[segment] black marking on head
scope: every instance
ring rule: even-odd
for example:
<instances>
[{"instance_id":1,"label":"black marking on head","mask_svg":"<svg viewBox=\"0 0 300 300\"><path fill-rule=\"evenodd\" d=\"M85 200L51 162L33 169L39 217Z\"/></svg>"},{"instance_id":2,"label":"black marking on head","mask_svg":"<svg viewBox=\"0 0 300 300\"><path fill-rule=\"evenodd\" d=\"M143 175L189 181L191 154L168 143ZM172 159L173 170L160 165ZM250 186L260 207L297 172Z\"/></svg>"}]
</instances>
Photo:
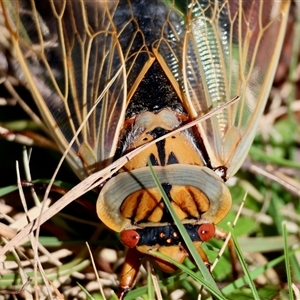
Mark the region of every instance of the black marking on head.
<instances>
[{"instance_id":1,"label":"black marking on head","mask_svg":"<svg viewBox=\"0 0 300 300\"><path fill-rule=\"evenodd\" d=\"M168 157L167 164L167 165L174 164L178 164L179 162L176 156L173 152L171 152Z\"/></svg>"},{"instance_id":2,"label":"black marking on head","mask_svg":"<svg viewBox=\"0 0 300 300\"><path fill-rule=\"evenodd\" d=\"M161 166L165 166L166 163L165 158L166 160L165 145L165 140L162 140L156 143L159 159L161 164Z\"/></svg>"},{"instance_id":3,"label":"black marking on head","mask_svg":"<svg viewBox=\"0 0 300 300\"><path fill-rule=\"evenodd\" d=\"M147 133L149 134L154 138L152 139L156 139L163 136L164 135L170 132L170 131L165 129L161 127L156 127L155 129L150 132Z\"/></svg>"},{"instance_id":4,"label":"black marking on head","mask_svg":"<svg viewBox=\"0 0 300 300\"><path fill-rule=\"evenodd\" d=\"M164 166L166 165L166 161L165 144L165 140L161 140L163 141L159 141L156 143L158 154L158 155L160 162L161 165ZM158 127L156 128L150 132L149 133L153 138L154 139L161 137L169 132L169 131L164 129L160 127Z\"/></svg>"},{"instance_id":5,"label":"black marking on head","mask_svg":"<svg viewBox=\"0 0 300 300\"><path fill-rule=\"evenodd\" d=\"M159 166L159 164L154 154L151 154L150 157L150 161L153 166Z\"/></svg>"},{"instance_id":6,"label":"black marking on head","mask_svg":"<svg viewBox=\"0 0 300 300\"><path fill-rule=\"evenodd\" d=\"M178 245L184 242L176 226L174 225L165 225L167 226L149 227L145 227L144 229L140 229L136 230L140 236L140 239L137 246L147 245L148 246L153 246L157 244L161 246L167 246ZM193 242L196 241L201 241L201 240L198 234L199 225L187 224L183 224Z\"/></svg>"}]
</instances>

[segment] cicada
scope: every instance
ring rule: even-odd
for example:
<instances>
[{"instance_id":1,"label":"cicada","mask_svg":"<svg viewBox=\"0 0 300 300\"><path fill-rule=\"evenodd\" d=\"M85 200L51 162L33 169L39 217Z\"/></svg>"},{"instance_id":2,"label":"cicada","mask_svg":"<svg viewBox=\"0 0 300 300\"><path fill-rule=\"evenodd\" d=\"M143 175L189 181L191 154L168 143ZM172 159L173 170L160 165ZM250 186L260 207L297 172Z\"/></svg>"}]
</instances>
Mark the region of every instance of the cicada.
<instances>
[{"instance_id":1,"label":"cicada","mask_svg":"<svg viewBox=\"0 0 300 300\"><path fill-rule=\"evenodd\" d=\"M18 79L24 82L31 92L43 118L61 151L65 151L74 137L67 159L74 172L82 179L106 167L119 158L142 146L159 139L126 163L101 189L97 202L97 213L102 222L113 230L120 233L121 241L130 248L122 271L120 287L125 292L133 286L142 255L150 255L150 250L161 252L181 263L189 254L147 166L150 161L174 209L201 254L201 243L215 236L215 227L226 215L231 207L231 196L225 182L235 174L245 159L263 112L276 68L283 41L290 1L194 0L121 0L117 1L51 0L38 1L30 0L2 1L2 10L12 47L10 62L15 68ZM188 129L168 134L236 97L240 100ZM171 272L177 269L168 262L154 258L163 271Z\"/></svg>"}]
</instances>

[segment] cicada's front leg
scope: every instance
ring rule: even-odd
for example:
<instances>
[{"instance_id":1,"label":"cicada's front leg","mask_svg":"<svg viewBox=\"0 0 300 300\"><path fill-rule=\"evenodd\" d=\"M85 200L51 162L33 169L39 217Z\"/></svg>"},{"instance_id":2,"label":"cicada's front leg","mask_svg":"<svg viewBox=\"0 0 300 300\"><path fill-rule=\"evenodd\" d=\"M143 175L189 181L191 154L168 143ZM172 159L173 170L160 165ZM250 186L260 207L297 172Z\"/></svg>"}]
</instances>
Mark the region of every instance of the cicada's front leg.
<instances>
[{"instance_id":1,"label":"cicada's front leg","mask_svg":"<svg viewBox=\"0 0 300 300\"><path fill-rule=\"evenodd\" d=\"M56 151L60 151L59 150L56 144L51 140L35 132L28 130L24 129L20 130L12 130L2 126L0 126L0 138L6 139L7 140L11 142L15 142L23 145L32 147L33 146L41 147L51 149ZM23 125L27 126L27 123Z\"/></svg>"},{"instance_id":2,"label":"cicada's front leg","mask_svg":"<svg viewBox=\"0 0 300 300\"><path fill-rule=\"evenodd\" d=\"M123 265L123 266L120 278L119 291L118 296L120 300L122 300L130 289L134 286L138 272L141 265L142 259L144 255L135 248L130 248L127 253L125 261Z\"/></svg>"},{"instance_id":3,"label":"cicada's front leg","mask_svg":"<svg viewBox=\"0 0 300 300\"><path fill-rule=\"evenodd\" d=\"M232 266L232 275L234 279L238 278L238 276L240 272L240 267L236 252L234 245L233 240L230 238L227 245L229 251L230 259ZM219 228L216 228L215 237L216 239L220 240L225 241L228 235L229 234ZM218 260L219 258L219 254L217 258Z\"/></svg>"}]
</instances>

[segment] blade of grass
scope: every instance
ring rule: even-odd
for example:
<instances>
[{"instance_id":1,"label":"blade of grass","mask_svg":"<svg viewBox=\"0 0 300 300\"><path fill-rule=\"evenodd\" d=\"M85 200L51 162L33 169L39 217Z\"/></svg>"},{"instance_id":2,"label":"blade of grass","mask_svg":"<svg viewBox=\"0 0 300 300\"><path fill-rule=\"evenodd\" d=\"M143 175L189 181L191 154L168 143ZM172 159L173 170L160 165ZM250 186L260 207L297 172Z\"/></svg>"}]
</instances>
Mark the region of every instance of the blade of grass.
<instances>
[{"instance_id":1,"label":"blade of grass","mask_svg":"<svg viewBox=\"0 0 300 300\"><path fill-rule=\"evenodd\" d=\"M239 237L239 244L241 248L245 251L252 252L271 252L282 251L284 246L283 247L282 240L282 236L274 236L270 237ZM289 247L293 246L299 242L297 235L289 235L287 238L287 242Z\"/></svg>"},{"instance_id":2,"label":"blade of grass","mask_svg":"<svg viewBox=\"0 0 300 300\"><path fill-rule=\"evenodd\" d=\"M289 253L288 245L287 236L286 222L282 222L282 231L284 242L284 251L285 263L287 280L288 284L289 298L290 300L294 300L294 295L292 286L292 282L291 269L289 257L288 253Z\"/></svg>"},{"instance_id":3,"label":"blade of grass","mask_svg":"<svg viewBox=\"0 0 300 300\"><path fill-rule=\"evenodd\" d=\"M297 260L297 257L293 256L291 257L290 258L290 264L292 268L293 272L293 276L294 282L300 282L300 267L299 260ZM290 247L294 245L296 244L291 245L290 243ZM298 299L297 296L296 298Z\"/></svg>"},{"instance_id":4,"label":"blade of grass","mask_svg":"<svg viewBox=\"0 0 300 300\"><path fill-rule=\"evenodd\" d=\"M79 259L74 259L72 262L56 268L52 268L48 270L44 270L47 277L47 279L52 281L60 278L67 275L70 275L77 271L79 272L91 264L90 260L85 260L78 258ZM21 280L17 274L11 273L13 274L7 274L2 276L1 279L0 283L0 287L9 287L21 285L23 284ZM44 282L40 274L39 273L37 277L37 281L40 285ZM27 277L28 277L32 278L35 274L31 271L26 273Z\"/></svg>"},{"instance_id":5,"label":"blade of grass","mask_svg":"<svg viewBox=\"0 0 300 300\"><path fill-rule=\"evenodd\" d=\"M147 280L148 294L148 298L151 299L155 299L154 294L155 293L154 290L154 283L152 279L151 268L148 262L147 267Z\"/></svg>"},{"instance_id":6,"label":"blade of grass","mask_svg":"<svg viewBox=\"0 0 300 300\"><path fill-rule=\"evenodd\" d=\"M242 267L245 274L245 276L247 283L248 283L253 295L254 299L259 300L260 300L260 298L258 294L258 292L252 279L246 263L241 250L236 239L235 234L234 236L234 231L231 225L229 225L232 239L233 240L236 252Z\"/></svg>"},{"instance_id":7,"label":"blade of grass","mask_svg":"<svg viewBox=\"0 0 300 300\"><path fill-rule=\"evenodd\" d=\"M174 285L174 283L180 281L184 281L186 280L188 276L186 273L182 273L182 274L171 276L165 279L158 281L158 284L160 288L162 288L166 286L171 284ZM146 284L145 286L137 288L131 291L125 296L125 300L134 300L141 296L146 294L147 292L148 287Z\"/></svg>"},{"instance_id":8,"label":"blade of grass","mask_svg":"<svg viewBox=\"0 0 300 300\"><path fill-rule=\"evenodd\" d=\"M183 238L185 243L189 250L194 260L204 279L205 287L207 283L208 284L212 293L222 299L222 296L216 284L199 255L184 227L181 222L174 210L164 190L155 173L152 165L149 159L148 164L150 168L151 173L155 182L161 193L165 204L173 218L176 225L179 231Z\"/></svg>"},{"instance_id":9,"label":"blade of grass","mask_svg":"<svg viewBox=\"0 0 300 300\"><path fill-rule=\"evenodd\" d=\"M260 275L264 273L266 270L274 267L285 260L285 256L283 254L282 256L278 257L264 265L264 266L259 267L254 270L250 272L250 275L252 280L256 278ZM243 277L238 279L221 290L224 295L228 295L231 293L235 290L242 287L246 284L247 284L246 277L247 276L243 276ZM291 251L289 251L288 255L289 257L293 255L300 250L300 248L298 248Z\"/></svg>"},{"instance_id":10,"label":"blade of grass","mask_svg":"<svg viewBox=\"0 0 300 300\"><path fill-rule=\"evenodd\" d=\"M264 265L253 270L250 273L251 278L254 279L261 275L268 269L273 268L277 265L281 263L285 260L285 256L283 255L278 257ZM186 281L188 276L193 275L197 276L197 273L192 274L189 268L185 271L188 273L182 273L178 275L171 276L158 282L159 286L162 287L166 286L175 282L182 281ZM222 289L222 293L226 300L226 296L230 294L236 290L243 287L247 284L246 277L247 276L243 276L228 285ZM125 300L134 300L141 296L147 293L147 286L142 286L144 287L137 288L131 291L126 295ZM289 251L288 256L291 257L296 254L295 253L300 251L300 248L298 248L293 250ZM179 267L181 268L182 266L180 263ZM201 278L199 281L203 279Z\"/></svg>"},{"instance_id":11,"label":"blade of grass","mask_svg":"<svg viewBox=\"0 0 300 300\"><path fill-rule=\"evenodd\" d=\"M256 161L259 161L267 163L272 163L279 166L290 167L296 169L300 169L300 164L298 164L294 161L289 160L277 157L278 156L272 156L266 153L257 147L253 146L252 146L249 151L250 156L254 156Z\"/></svg>"},{"instance_id":12,"label":"blade of grass","mask_svg":"<svg viewBox=\"0 0 300 300\"><path fill-rule=\"evenodd\" d=\"M77 282L77 284L85 294L86 295L86 299L89 300L95 300L95 298L84 288L81 284Z\"/></svg>"},{"instance_id":13,"label":"blade of grass","mask_svg":"<svg viewBox=\"0 0 300 300\"><path fill-rule=\"evenodd\" d=\"M151 251L151 255L158 257L170 262L188 274L197 281L201 283L207 290L219 299L222 300L226 300L226 298L220 293L219 288L217 291L212 285L208 284L206 280L200 276L199 275L201 274L194 272L185 266L179 263L175 260L166 255L155 251Z\"/></svg>"}]
</instances>

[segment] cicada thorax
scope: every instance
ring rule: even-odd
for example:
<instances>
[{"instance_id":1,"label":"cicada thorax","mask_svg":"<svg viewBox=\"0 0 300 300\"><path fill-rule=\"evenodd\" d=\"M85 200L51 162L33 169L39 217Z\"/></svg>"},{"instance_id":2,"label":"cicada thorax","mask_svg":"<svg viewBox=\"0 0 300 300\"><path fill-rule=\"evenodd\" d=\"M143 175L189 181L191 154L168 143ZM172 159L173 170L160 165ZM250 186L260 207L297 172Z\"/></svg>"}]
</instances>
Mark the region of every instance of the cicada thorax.
<instances>
[{"instance_id":1,"label":"cicada thorax","mask_svg":"<svg viewBox=\"0 0 300 300\"><path fill-rule=\"evenodd\" d=\"M130 248L136 248L139 252L148 255L150 250L159 251L182 263L188 252L167 208L150 172L148 165L149 160L169 199L173 208L188 232L192 240L198 248L201 243L208 240L214 236L215 230L214 225L224 218L231 206L231 195L223 180L208 165L200 142L193 128L171 135L151 145L129 161L117 175L107 182L100 193L97 204L97 213L101 220L110 228L121 233L121 241ZM166 82L166 76L160 68L158 62L154 62L131 100L127 110L127 118L120 136L119 155L123 155L168 133L179 127L190 119L183 105L172 89L170 82ZM173 265L159 259L155 259L159 266L166 272L171 272L176 269ZM144 106L140 97L144 95Z\"/></svg>"}]
</instances>

